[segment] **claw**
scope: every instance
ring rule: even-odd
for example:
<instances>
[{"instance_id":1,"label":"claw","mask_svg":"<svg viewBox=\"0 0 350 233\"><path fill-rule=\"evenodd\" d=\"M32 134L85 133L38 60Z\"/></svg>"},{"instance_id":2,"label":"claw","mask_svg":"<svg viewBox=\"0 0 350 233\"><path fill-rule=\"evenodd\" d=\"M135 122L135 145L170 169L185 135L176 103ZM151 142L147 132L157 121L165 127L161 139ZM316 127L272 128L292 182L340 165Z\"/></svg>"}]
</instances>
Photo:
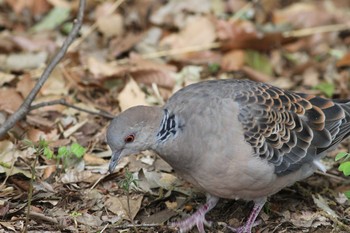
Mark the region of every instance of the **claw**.
<instances>
[{"instance_id":1,"label":"claw","mask_svg":"<svg viewBox=\"0 0 350 233\"><path fill-rule=\"evenodd\" d=\"M206 204L200 207L194 214L187 218L181 221L177 222L171 224L171 227L174 227L178 229L180 233L184 233L190 230L195 226L196 226L199 232L200 233L205 233L204 225L208 227L212 226L212 222L206 220L205 217L206 213L212 209L217 203L219 199L215 197L209 196L208 196Z\"/></svg>"}]
</instances>

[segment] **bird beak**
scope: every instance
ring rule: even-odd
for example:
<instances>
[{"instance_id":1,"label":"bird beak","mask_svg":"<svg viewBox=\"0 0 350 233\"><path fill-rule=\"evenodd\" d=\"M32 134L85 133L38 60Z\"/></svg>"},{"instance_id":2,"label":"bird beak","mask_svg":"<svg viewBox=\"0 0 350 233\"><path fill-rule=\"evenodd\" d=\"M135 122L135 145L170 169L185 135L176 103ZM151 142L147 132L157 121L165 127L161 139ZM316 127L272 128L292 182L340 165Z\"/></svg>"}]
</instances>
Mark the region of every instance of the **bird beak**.
<instances>
[{"instance_id":1,"label":"bird beak","mask_svg":"<svg viewBox=\"0 0 350 233\"><path fill-rule=\"evenodd\" d=\"M114 151L112 154L111 159L109 165L109 172L112 173L115 169L115 168L117 165L120 159L122 150L118 150L120 151Z\"/></svg>"}]
</instances>

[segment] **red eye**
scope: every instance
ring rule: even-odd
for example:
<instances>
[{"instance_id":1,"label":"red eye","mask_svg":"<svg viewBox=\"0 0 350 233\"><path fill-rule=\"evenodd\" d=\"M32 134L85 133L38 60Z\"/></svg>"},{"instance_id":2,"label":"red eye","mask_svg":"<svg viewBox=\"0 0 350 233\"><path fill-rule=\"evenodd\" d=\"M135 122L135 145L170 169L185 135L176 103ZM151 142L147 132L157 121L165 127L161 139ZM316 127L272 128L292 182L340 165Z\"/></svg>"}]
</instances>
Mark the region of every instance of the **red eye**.
<instances>
[{"instance_id":1,"label":"red eye","mask_svg":"<svg viewBox=\"0 0 350 233\"><path fill-rule=\"evenodd\" d=\"M125 137L124 142L126 143L130 143L134 141L135 137L134 135L127 135L129 136Z\"/></svg>"}]
</instances>

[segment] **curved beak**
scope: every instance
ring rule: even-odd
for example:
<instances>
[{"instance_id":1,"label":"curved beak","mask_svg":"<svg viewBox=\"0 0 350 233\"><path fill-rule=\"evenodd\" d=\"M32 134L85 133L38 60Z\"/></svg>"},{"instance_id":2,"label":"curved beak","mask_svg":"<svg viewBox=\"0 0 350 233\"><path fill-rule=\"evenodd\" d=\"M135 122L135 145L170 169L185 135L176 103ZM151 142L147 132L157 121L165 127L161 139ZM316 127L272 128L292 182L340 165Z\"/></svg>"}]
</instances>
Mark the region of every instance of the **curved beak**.
<instances>
[{"instance_id":1,"label":"curved beak","mask_svg":"<svg viewBox=\"0 0 350 233\"><path fill-rule=\"evenodd\" d=\"M109 172L112 173L115 169L115 168L117 165L120 159L122 150L118 150L120 151L114 151L112 154L111 159L109 165Z\"/></svg>"}]
</instances>

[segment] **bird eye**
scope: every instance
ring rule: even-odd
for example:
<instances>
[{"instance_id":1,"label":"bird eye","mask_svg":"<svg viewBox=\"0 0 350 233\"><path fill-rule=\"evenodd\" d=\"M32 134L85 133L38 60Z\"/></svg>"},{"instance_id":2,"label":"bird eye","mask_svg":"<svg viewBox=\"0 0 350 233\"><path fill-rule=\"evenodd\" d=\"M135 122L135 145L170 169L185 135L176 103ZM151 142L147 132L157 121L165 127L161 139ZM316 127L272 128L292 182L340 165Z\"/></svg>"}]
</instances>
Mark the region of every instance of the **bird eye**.
<instances>
[{"instance_id":1,"label":"bird eye","mask_svg":"<svg viewBox=\"0 0 350 233\"><path fill-rule=\"evenodd\" d=\"M135 137L135 136L131 134L132 135L127 135L129 136L125 137L124 142L126 143L130 143L134 141Z\"/></svg>"}]
</instances>

